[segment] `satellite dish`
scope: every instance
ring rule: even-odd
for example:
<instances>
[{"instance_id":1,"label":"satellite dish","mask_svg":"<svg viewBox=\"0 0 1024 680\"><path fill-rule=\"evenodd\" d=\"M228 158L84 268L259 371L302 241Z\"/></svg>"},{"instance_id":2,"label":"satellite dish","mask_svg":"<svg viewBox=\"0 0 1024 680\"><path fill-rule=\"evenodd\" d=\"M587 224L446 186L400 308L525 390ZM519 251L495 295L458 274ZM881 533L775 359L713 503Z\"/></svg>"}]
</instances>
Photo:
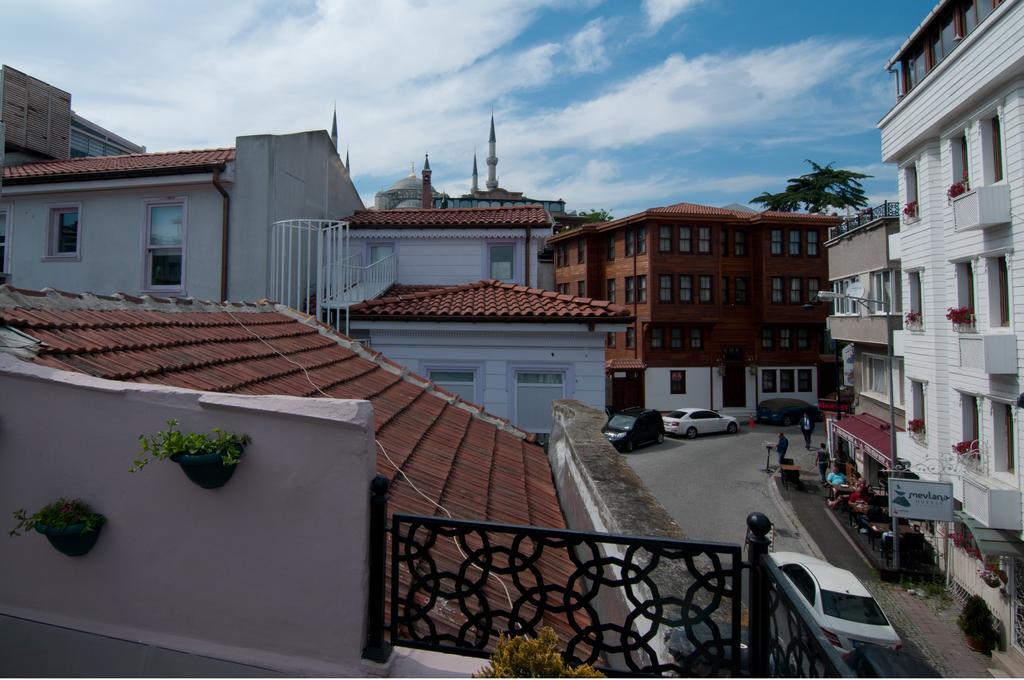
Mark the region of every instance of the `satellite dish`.
<instances>
[{"instance_id":1,"label":"satellite dish","mask_svg":"<svg viewBox=\"0 0 1024 680\"><path fill-rule=\"evenodd\" d=\"M848 287L846 294L849 297L860 298L864 297L864 286L859 282L852 282Z\"/></svg>"}]
</instances>

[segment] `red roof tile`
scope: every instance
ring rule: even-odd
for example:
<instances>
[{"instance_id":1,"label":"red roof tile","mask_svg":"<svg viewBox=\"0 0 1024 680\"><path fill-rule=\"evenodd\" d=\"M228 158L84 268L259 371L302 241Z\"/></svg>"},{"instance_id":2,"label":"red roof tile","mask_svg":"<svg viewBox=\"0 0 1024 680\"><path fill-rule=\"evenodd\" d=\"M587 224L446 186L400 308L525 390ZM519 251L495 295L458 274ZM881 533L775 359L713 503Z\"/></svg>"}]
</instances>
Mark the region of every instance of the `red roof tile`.
<instances>
[{"instance_id":1,"label":"red roof tile","mask_svg":"<svg viewBox=\"0 0 1024 680\"><path fill-rule=\"evenodd\" d=\"M606 370L642 370L646 368L646 364L641 359L611 359L606 361Z\"/></svg>"},{"instance_id":2,"label":"red roof tile","mask_svg":"<svg viewBox=\"0 0 1024 680\"><path fill-rule=\"evenodd\" d=\"M412 284L408 284L394 283L381 297L393 297L415 293L438 290L451 287L448 285Z\"/></svg>"},{"instance_id":3,"label":"red roof tile","mask_svg":"<svg viewBox=\"0 0 1024 680\"><path fill-rule=\"evenodd\" d=\"M164 152L97 157L89 157L27 163L3 168L4 183L14 184L87 179L97 176L114 176L164 174L181 174L205 171L235 159L235 148L217 149Z\"/></svg>"},{"instance_id":4,"label":"red roof tile","mask_svg":"<svg viewBox=\"0 0 1024 680\"><path fill-rule=\"evenodd\" d=\"M310 381L334 398L370 400L375 410L375 434L379 444L376 471L392 481L390 511L420 514L443 514L410 486L406 474L425 495L445 506L457 518L565 528L547 456L531 436L444 391L382 356L290 309L269 304L224 306L212 303L180 302L154 303L148 299L21 291L5 284L0 287L0 327L8 326L41 342L32 361L50 367L84 373L101 378L241 394L320 397L296 363L307 369ZM567 556L545 553L540 568L555 583L566 583L569 566ZM546 620L567 640L570 631L563 615L553 614ZM462 561L451 541L441 541L437 550L452 560ZM500 583L486 586L497 602L506 597Z\"/></svg>"},{"instance_id":5,"label":"red roof tile","mask_svg":"<svg viewBox=\"0 0 1024 680\"><path fill-rule=\"evenodd\" d=\"M475 227L484 228L503 227L550 226L554 223L547 210L540 206L529 206L478 208L370 210L356 213L343 219L353 227L385 227L396 228L419 227Z\"/></svg>"},{"instance_id":6,"label":"red roof tile","mask_svg":"<svg viewBox=\"0 0 1024 680\"><path fill-rule=\"evenodd\" d=\"M661 215L667 214L674 215L711 216L737 217L747 215L747 213L741 213L728 209L684 202L671 205L649 209L645 212L652 214Z\"/></svg>"},{"instance_id":7,"label":"red roof tile","mask_svg":"<svg viewBox=\"0 0 1024 680\"><path fill-rule=\"evenodd\" d=\"M409 320L432 319L512 322L553 321L577 322L609 319L626 321L633 319L629 309L605 301L560 294L550 291L491 280L485 280L473 283L365 301L349 308L352 319L384 317Z\"/></svg>"}]
</instances>

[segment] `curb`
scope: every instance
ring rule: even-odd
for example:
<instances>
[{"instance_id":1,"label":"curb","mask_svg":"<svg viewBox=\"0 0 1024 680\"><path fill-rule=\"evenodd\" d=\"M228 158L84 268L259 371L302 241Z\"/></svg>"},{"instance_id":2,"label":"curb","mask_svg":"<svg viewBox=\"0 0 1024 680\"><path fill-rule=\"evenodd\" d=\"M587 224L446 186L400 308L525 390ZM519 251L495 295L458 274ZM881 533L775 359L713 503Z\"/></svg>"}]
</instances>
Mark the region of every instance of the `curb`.
<instances>
[{"instance_id":1,"label":"curb","mask_svg":"<svg viewBox=\"0 0 1024 680\"><path fill-rule=\"evenodd\" d=\"M767 483L770 489L769 494L776 506L796 530L798 534L799 541L807 547L807 552L813 556L828 562L828 560L799 519L791 504L782 497L775 480L775 473L767 476Z\"/></svg>"}]
</instances>

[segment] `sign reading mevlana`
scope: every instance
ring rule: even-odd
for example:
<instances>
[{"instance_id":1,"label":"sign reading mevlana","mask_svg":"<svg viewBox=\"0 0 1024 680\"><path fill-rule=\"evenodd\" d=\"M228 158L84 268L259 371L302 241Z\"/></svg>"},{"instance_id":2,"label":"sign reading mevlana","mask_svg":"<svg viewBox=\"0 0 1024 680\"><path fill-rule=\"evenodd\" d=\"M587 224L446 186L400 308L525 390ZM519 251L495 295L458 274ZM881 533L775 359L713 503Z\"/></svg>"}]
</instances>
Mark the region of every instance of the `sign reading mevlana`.
<instances>
[{"instance_id":1,"label":"sign reading mevlana","mask_svg":"<svg viewBox=\"0 0 1024 680\"><path fill-rule=\"evenodd\" d=\"M952 483L894 479L889 480L889 504L891 516L912 519L953 522L953 490Z\"/></svg>"}]
</instances>

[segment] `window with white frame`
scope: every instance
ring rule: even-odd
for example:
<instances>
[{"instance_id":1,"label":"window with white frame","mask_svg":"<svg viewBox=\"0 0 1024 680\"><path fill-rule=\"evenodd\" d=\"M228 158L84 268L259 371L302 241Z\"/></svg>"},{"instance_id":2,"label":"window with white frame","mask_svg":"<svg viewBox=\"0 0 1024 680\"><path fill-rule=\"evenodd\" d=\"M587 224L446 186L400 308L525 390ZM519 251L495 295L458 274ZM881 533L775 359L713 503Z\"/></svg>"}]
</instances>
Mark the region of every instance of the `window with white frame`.
<instances>
[{"instance_id":1,"label":"window with white frame","mask_svg":"<svg viewBox=\"0 0 1024 680\"><path fill-rule=\"evenodd\" d=\"M910 311L921 315L923 307L923 292L922 288L923 280L923 271L914 271L909 273L908 283L909 301Z\"/></svg>"},{"instance_id":2,"label":"window with white frame","mask_svg":"<svg viewBox=\"0 0 1024 680\"><path fill-rule=\"evenodd\" d=\"M884 270L871 273L870 280L870 298L879 302L870 303L871 312L876 314L890 312L895 313L902 311L901 298L901 271Z\"/></svg>"},{"instance_id":3,"label":"window with white frame","mask_svg":"<svg viewBox=\"0 0 1024 680\"><path fill-rule=\"evenodd\" d=\"M500 281L511 282L514 278L514 244L493 244L489 246L489 277Z\"/></svg>"},{"instance_id":4,"label":"window with white frame","mask_svg":"<svg viewBox=\"0 0 1024 680\"><path fill-rule=\"evenodd\" d=\"M972 442L978 440L980 431L979 426L979 415L978 400L976 396L968 394L960 393L961 419L961 436L960 441Z\"/></svg>"},{"instance_id":5,"label":"window with white frame","mask_svg":"<svg viewBox=\"0 0 1024 680\"><path fill-rule=\"evenodd\" d=\"M367 265L371 265L380 261L389 256L394 254L394 243L370 243L367 247Z\"/></svg>"},{"instance_id":6,"label":"window with white frame","mask_svg":"<svg viewBox=\"0 0 1024 680\"><path fill-rule=\"evenodd\" d=\"M834 315L856 315L860 313L859 303L857 301L843 297L839 297L834 302ZM860 280L856 277L849 278L833 281L833 292L843 296L847 295L850 285Z\"/></svg>"},{"instance_id":7,"label":"window with white frame","mask_svg":"<svg viewBox=\"0 0 1024 680\"><path fill-rule=\"evenodd\" d=\"M916 380L911 380L911 411L912 419L917 420L926 421L926 412L924 383Z\"/></svg>"},{"instance_id":8,"label":"window with white frame","mask_svg":"<svg viewBox=\"0 0 1024 680\"><path fill-rule=\"evenodd\" d=\"M864 354L862 363L863 371L863 390L871 393L877 397L887 401L888 397L888 391L887 362L886 357L868 354Z\"/></svg>"},{"instance_id":9,"label":"window with white frame","mask_svg":"<svg viewBox=\"0 0 1024 680\"><path fill-rule=\"evenodd\" d=\"M6 273L10 271L8 259L9 257L9 220L8 215L9 211L5 208L0 207L0 272Z\"/></svg>"},{"instance_id":10,"label":"window with white frame","mask_svg":"<svg viewBox=\"0 0 1024 680\"><path fill-rule=\"evenodd\" d=\"M49 213L49 225L46 256L52 258L77 258L80 253L80 240L81 236L80 227L80 206L69 206L51 207Z\"/></svg>"},{"instance_id":11,"label":"window with white frame","mask_svg":"<svg viewBox=\"0 0 1024 680\"><path fill-rule=\"evenodd\" d=\"M905 194L905 204L909 207L904 213L907 218L914 218L918 217L920 213L920 209L918 205L918 176L916 164L907 166L904 170Z\"/></svg>"},{"instance_id":12,"label":"window with white frame","mask_svg":"<svg viewBox=\"0 0 1024 680\"><path fill-rule=\"evenodd\" d=\"M471 403L476 403L476 371L472 369L451 368L443 369L428 369L428 378L437 385Z\"/></svg>"},{"instance_id":13,"label":"window with white frame","mask_svg":"<svg viewBox=\"0 0 1024 680\"><path fill-rule=\"evenodd\" d=\"M552 401L565 398L565 372L549 370L517 370L515 374L516 406L516 425L529 432L545 433L550 431L551 425Z\"/></svg>"},{"instance_id":14,"label":"window with white frame","mask_svg":"<svg viewBox=\"0 0 1024 680\"><path fill-rule=\"evenodd\" d=\"M993 432L993 469L998 472L1012 473L1015 469L1016 447L1015 442L1016 438L1013 413L1014 407L1010 404L997 402L992 404Z\"/></svg>"},{"instance_id":15,"label":"window with white frame","mask_svg":"<svg viewBox=\"0 0 1024 680\"><path fill-rule=\"evenodd\" d=\"M1006 256L988 258L987 271L989 306L989 325L994 328L1001 327L1009 327L1011 315L1009 275Z\"/></svg>"},{"instance_id":16,"label":"window with white frame","mask_svg":"<svg viewBox=\"0 0 1024 680\"><path fill-rule=\"evenodd\" d=\"M145 288L151 290L181 290L183 286L183 268L186 231L184 201L176 202L146 202L145 249Z\"/></svg>"}]
</instances>

